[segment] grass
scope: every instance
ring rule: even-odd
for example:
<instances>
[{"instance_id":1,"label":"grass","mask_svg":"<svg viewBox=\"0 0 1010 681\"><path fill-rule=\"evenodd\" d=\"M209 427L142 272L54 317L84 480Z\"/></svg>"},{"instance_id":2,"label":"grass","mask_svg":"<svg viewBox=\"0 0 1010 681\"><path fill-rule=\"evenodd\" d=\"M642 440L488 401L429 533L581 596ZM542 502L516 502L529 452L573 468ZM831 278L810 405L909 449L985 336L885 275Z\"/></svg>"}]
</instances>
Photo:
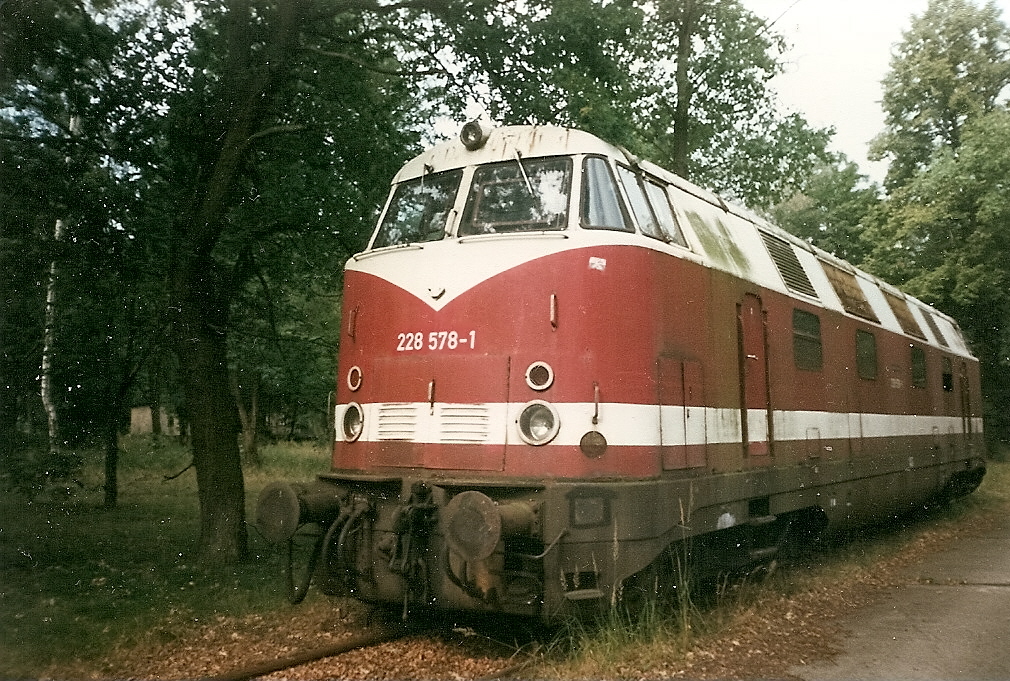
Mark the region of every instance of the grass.
<instances>
[{"instance_id":1,"label":"grass","mask_svg":"<svg viewBox=\"0 0 1010 681\"><path fill-rule=\"evenodd\" d=\"M285 553L267 544L254 530L250 535L250 561L232 568L208 572L195 565L192 555L198 531L198 507L193 470L171 480L165 479L188 466L189 453L168 439L126 438L120 460L119 508L110 511L102 508L100 453L83 453L85 464L71 494L48 494L31 501L11 493L0 497L0 676L33 677L51 665L71 661L86 663L101 659L111 650L126 649L146 641L170 642L198 623L213 621L216 616L268 612L286 604L283 577ZM265 447L263 468L247 472L246 483L250 509L260 489L271 479L307 480L328 467L327 453L309 445Z\"/></svg>"}]
</instances>

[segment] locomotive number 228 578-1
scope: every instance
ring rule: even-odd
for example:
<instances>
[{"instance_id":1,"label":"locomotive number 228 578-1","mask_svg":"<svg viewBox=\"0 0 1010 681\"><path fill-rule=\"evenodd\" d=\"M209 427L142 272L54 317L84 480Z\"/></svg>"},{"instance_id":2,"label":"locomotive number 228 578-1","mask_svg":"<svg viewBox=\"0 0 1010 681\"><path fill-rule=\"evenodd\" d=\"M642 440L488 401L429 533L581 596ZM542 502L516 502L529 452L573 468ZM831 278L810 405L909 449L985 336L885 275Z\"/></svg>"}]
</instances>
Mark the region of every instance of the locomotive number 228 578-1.
<instances>
[{"instance_id":1,"label":"locomotive number 228 578-1","mask_svg":"<svg viewBox=\"0 0 1010 681\"><path fill-rule=\"evenodd\" d=\"M398 341L397 351L404 352L408 351L456 349L462 346L475 350L476 330L471 330L462 334L456 331L431 331L426 335L422 332L413 332L399 333L397 337Z\"/></svg>"}]
</instances>

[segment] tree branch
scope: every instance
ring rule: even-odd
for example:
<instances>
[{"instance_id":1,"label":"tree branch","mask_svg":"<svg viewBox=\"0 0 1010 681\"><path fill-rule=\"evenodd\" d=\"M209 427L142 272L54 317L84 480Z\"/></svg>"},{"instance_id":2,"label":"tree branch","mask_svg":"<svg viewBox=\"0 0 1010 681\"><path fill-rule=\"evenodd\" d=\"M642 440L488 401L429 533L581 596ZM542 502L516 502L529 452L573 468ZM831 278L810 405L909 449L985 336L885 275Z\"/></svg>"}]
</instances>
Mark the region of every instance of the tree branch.
<instances>
[{"instance_id":1,"label":"tree branch","mask_svg":"<svg viewBox=\"0 0 1010 681\"><path fill-rule=\"evenodd\" d=\"M298 132L305 130L310 126L303 124L291 124L287 125L278 125L267 128L253 134L247 139L247 144L259 139L279 134Z\"/></svg>"},{"instance_id":2,"label":"tree branch","mask_svg":"<svg viewBox=\"0 0 1010 681\"><path fill-rule=\"evenodd\" d=\"M399 69L384 68L370 63L346 53L329 51L316 47L309 47L308 50L312 52L326 57L344 60L373 72L388 75L398 76L413 75L430 75L436 72L427 70L410 72Z\"/></svg>"}]
</instances>

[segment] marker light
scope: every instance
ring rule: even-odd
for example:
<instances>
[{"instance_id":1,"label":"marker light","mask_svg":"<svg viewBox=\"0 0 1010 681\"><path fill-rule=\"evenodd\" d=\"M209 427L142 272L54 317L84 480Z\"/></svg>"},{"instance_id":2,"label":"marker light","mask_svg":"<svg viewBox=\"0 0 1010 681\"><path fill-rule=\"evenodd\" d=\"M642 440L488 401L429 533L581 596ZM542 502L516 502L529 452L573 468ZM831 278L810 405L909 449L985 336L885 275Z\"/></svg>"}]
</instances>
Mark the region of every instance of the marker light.
<instances>
[{"instance_id":1,"label":"marker light","mask_svg":"<svg viewBox=\"0 0 1010 681\"><path fill-rule=\"evenodd\" d=\"M363 431L363 411L360 405L354 401L346 405L341 422L342 431L345 441L352 442L358 439Z\"/></svg>"},{"instance_id":2,"label":"marker light","mask_svg":"<svg viewBox=\"0 0 1010 681\"><path fill-rule=\"evenodd\" d=\"M530 388L539 391L545 390L552 385L554 378L554 373L550 365L542 361L538 361L533 363L527 368L525 376L526 381Z\"/></svg>"},{"instance_id":3,"label":"marker light","mask_svg":"<svg viewBox=\"0 0 1010 681\"><path fill-rule=\"evenodd\" d=\"M362 369L356 365L351 367L348 372L346 381L348 387L352 392L358 390L361 386L363 378Z\"/></svg>"},{"instance_id":4,"label":"marker light","mask_svg":"<svg viewBox=\"0 0 1010 681\"><path fill-rule=\"evenodd\" d=\"M556 436L560 428L560 419L554 407L548 403L540 400L530 402L525 406L518 420L520 437L529 444L537 446L547 444Z\"/></svg>"}]
</instances>

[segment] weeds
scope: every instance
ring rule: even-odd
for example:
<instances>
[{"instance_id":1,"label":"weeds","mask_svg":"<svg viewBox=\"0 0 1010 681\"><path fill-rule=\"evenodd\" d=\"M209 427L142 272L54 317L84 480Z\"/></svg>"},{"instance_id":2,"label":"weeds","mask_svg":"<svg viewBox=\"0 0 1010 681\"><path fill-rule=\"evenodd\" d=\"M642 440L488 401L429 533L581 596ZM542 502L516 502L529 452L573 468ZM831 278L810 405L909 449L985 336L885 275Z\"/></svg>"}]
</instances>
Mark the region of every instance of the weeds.
<instances>
[{"instance_id":1,"label":"weeds","mask_svg":"<svg viewBox=\"0 0 1010 681\"><path fill-rule=\"evenodd\" d=\"M714 585L685 581L677 583L678 599L652 600L637 619L617 607L591 625L575 622L563 627L552 646L546 664L535 673L550 678L606 678L641 675L641 670L663 669L690 656L692 651L736 621L763 610L769 602L821 589L826 585L851 579L868 584L876 578L877 568L930 533L944 532L971 518L1004 512L1010 501L1010 464L993 461L979 491L946 505L922 509L921 513L904 516L809 548L773 571L760 570L733 578L724 577ZM671 558L678 569L684 557L675 554Z\"/></svg>"}]
</instances>

